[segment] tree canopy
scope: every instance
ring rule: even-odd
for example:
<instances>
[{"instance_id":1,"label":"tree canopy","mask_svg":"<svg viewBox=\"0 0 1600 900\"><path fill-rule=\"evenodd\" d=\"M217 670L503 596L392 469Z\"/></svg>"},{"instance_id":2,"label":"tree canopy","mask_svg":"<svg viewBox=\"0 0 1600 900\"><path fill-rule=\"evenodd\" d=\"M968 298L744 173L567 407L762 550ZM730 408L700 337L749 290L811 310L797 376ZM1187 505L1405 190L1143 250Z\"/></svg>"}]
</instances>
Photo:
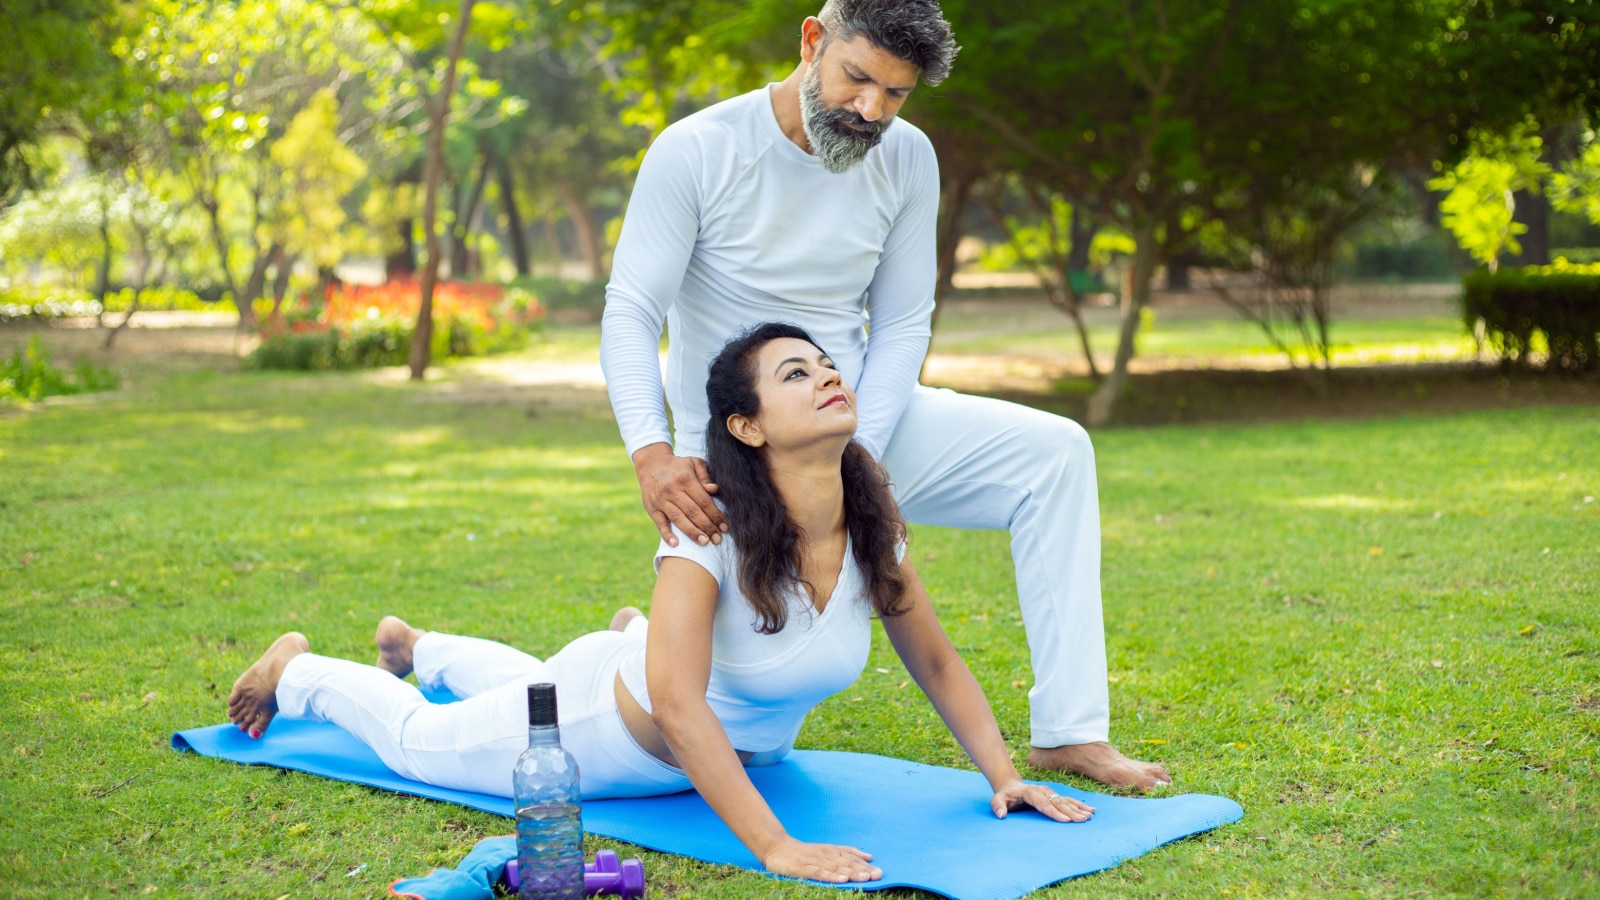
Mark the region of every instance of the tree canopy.
<instances>
[{"instance_id":1,"label":"tree canopy","mask_svg":"<svg viewBox=\"0 0 1600 900\"><path fill-rule=\"evenodd\" d=\"M103 286L170 258L169 277L232 299L247 324L268 286L322 274L350 255L387 255L389 272L411 272L428 237L426 138L440 130L436 214L451 277L531 275L539 241L547 258L579 257L588 278L601 278L637 163L652 137L677 117L783 74L795 64L799 24L818 0L550 0L471 4L457 59L451 44L464 7L455 0L386 0L352 7L299 0L151 0L134 6L78 0L29 6L4 22L15 51L0 61L0 213L13 223L40 214L23 189L51 190L48 159L81 159L104 195L157 205L174 225L120 239L109 199L83 216L102 236ZM987 205L1018 256L1047 261L1068 313L1095 234L1126 240L1127 296L1116 364L1106 378L1104 406L1116 397L1153 279L1161 266L1206 257L1317 291L1332 248L1407 189L1436 178L1446 224L1482 259L1513 251L1537 200L1594 219L1598 158L1588 131L1600 102L1600 8L1587 0L1026 0L1003 4L948 0L942 6L964 48L948 83L918 90L903 114L928 132L940 154L945 196L939 263L947 286L968 204ZM450 116L429 115L443 94ZM56 181L79 178L69 163Z\"/></svg>"}]
</instances>

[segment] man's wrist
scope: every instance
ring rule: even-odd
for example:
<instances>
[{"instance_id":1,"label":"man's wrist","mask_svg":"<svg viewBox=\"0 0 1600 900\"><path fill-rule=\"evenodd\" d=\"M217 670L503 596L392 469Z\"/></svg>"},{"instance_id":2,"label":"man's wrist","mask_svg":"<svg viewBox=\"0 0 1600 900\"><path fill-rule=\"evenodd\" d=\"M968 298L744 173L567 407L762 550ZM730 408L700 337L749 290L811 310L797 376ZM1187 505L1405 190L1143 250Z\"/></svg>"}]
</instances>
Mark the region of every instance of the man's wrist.
<instances>
[{"instance_id":1,"label":"man's wrist","mask_svg":"<svg viewBox=\"0 0 1600 900\"><path fill-rule=\"evenodd\" d=\"M641 471L653 463L673 456L673 449L671 444L666 442L655 442L644 446L635 451L631 458L636 471Z\"/></svg>"}]
</instances>

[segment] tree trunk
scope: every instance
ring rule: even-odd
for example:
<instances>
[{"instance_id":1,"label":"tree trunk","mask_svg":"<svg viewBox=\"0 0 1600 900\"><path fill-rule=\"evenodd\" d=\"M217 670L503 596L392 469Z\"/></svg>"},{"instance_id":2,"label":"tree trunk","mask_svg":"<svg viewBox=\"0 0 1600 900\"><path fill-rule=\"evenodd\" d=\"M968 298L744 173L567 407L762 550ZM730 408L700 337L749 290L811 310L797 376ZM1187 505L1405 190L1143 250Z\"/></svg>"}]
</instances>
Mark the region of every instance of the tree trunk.
<instances>
[{"instance_id":1,"label":"tree trunk","mask_svg":"<svg viewBox=\"0 0 1600 900\"><path fill-rule=\"evenodd\" d=\"M548 213L543 220L543 242L547 248L546 255L555 261L555 276L560 278L565 258L565 253L554 213Z\"/></svg>"},{"instance_id":2,"label":"tree trunk","mask_svg":"<svg viewBox=\"0 0 1600 900\"><path fill-rule=\"evenodd\" d=\"M937 241L936 257L938 274L935 291L936 302L943 299L953 288L953 277L958 264L957 251L964 232L964 216L974 182L970 177L961 177L952 181L945 190L946 201ZM939 310L936 304L935 317Z\"/></svg>"},{"instance_id":3,"label":"tree trunk","mask_svg":"<svg viewBox=\"0 0 1600 900\"><path fill-rule=\"evenodd\" d=\"M135 220L134 228L140 239L140 253L135 276L133 297L128 310L119 324L108 330L102 348L103 352L110 352L118 335L129 326L134 315L140 307L143 292L151 263L149 252L149 242Z\"/></svg>"},{"instance_id":4,"label":"tree trunk","mask_svg":"<svg viewBox=\"0 0 1600 900\"><path fill-rule=\"evenodd\" d=\"M400 222L397 228L401 242L401 248L385 257L385 280L403 279L413 277L417 271L416 250L414 235L415 219L407 218Z\"/></svg>"},{"instance_id":5,"label":"tree trunk","mask_svg":"<svg viewBox=\"0 0 1600 900\"><path fill-rule=\"evenodd\" d=\"M1517 238L1522 251L1508 262L1517 266L1548 265L1550 261L1549 221L1550 215L1550 200L1544 193L1527 190L1519 190L1514 193L1515 212L1514 219L1527 227L1527 231Z\"/></svg>"},{"instance_id":6,"label":"tree trunk","mask_svg":"<svg viewBox=\"0 0 1600 900\"><path fill-rule=\"evenodd\" d=\"M1090 252L1092 242L1098 230L1098 225L1089 217L1082 214L1081 203L1073 202L1069 224L1069 246L1067 266L1069 270L1084 271L1089 270Z\"/></svg>"},{"instance_id":7,"label":"tree trunk","mask_svg":"<svg viewBox=\"0 0 1600 900\"><path fill-rule=\"evenodd\" d=\"M1123 295L1118 344L1111 372L1088 400L1087 425L1100 426L1109 422L1116 403L1125 387L1128 376L1128 365L1135 353L1135 342L1141 322L1141 315L1149 300L1151 283L1155 268L1155 225L1146 223L1135 234L1136 245L1129 283Z\"/></svg>"},{"instance_id":8,"label":"tree trunk","mask_svg":"<svg viewBox=\"0 0 1600 900\"><path fill-rule=\"evenodd\" d=\"M1072 206L1069 222L1069 247L1065 271L1061 272L1066 293L1072 303L1065 310L1072 320L1080 340L1091 380L1099 382L1103 376L1094 357L1090 335L1081 314L1081 299L1071 282L1071 272L1076 271L1089 271L1090 247L1099 227L1092 219L1081 212L1081 204L1075 202Z\"/></svg>"},{"instance_id":9,"label":"tree trunk","mask_svg":"<svg viewBox=\"0 0 1600 900\"><path fill-rule=\"evenodd\" d=\"M250 310L250 320L252 324L257 324L253 305L255 300L261 297L265 291L267 273L272 263L283 251L283 244L275 240L265 252L259 254L253 263L249 277L240 296L236 297L236 304L241 308L241 318L246 307Z\"/></svg>"},{"instance_id":10,"label":"tree trunk","mask_svg":"<svg viewBox=\"0 0 1600 900\"><path fill-rule=\"evenodd\" d=\"M1166 263L1166 288L1171 291L1187 291L1191 289L1190 267L1191 261L1186 254L1179 253L1172 256Z\"/></svg>"},{"instance_id":11,"label":"tree trunk","mask_svg":"<svg viewBox=\"0 0 1600 900\"><path fill-rule=\"evenodd\" d=\"M467 241L478 224L481 213L486 186L491 173L491 161L486 154L467 202L458 215L452 229L452 242L451 265L452 277L463 278L474 270Z\"/></svg>"},{"instance_id":12,"label":"tree trunk","mask_svg":"<svg viewBox=\"0 0 1600 900\"><path fill-rule=\"evenodd\" d=\"M495 173L503 207L507 220L506 232L513 263L518 276L527 278L531 273L528 247L522 219L516 199L514 180L508 162L498 155L495 159Z\"/></svg>"},{"instance_id":13,"label":"tree trunk","mask_svg":"<svg viewBox=\"0 0 1600 900\"><path fill-rule=\"evenodd\" d=\"M1091 339L1086 324L1082 317L1078 303L1068 309L1067 313L1072 320L1079 337L1086 362L1089 376L1092 381L1098 382L1103 378L1093 354Z\"/></svg>"},{"instance_id":14,"label":"tree trunk","mask_svg":"<svg viewBox=\"0 0 1600 900\"><path fill-rule=\"evenodd\" d=\"M936 333L942 302L953 288L953 277L958 264L957 250L964 233L964 214L976 179L963 173L946 184L942 192L945 198L942 210L937 240L936 258L937 276L935 288L935 303L929 322L930 331ZM932 350L931 336L929 347L924 357L919 379L926 373L927 362Z\"/></svg>"},{"instance_id":15,"label":"tree trunk","mask_svg":"<svg viewBox=\"0 0 1600 900\"><path fill-rule=\"evenodd\" d=\"M232 297L240 317L238 328L241 332L254 329L257 323L252 304L253 298L241 299L242 294L230 268L228 258L229 247L220 219L220 204L212 194L202 194L197 200L206 212L214 249L219 254L219 268L223 276L224 283Z\"/></svg>"},{"instance_id":16,"label":"tree trunk","mask_svg":"<svg viewBox=\"0 0 1600 900\"><path fill-rule=\"evenodd\" d=\"M420 305L408 361L412 380L422 380L430 363L433 331L433 292L437 281L441 252L441 244L436 226L438 189L443 167L443 140L455 84L457 66L461 55L475 0L461 0L456 31L449 46L448 59L443 82L431 108L424 177L425 195L423 219L427 258L422 272Z\"/></svg>"},{"instance_id":17,"label":"tree trunk","mask_svg":"<svg viewBox=\"0 0 1600 900\"><path fill-rule=\"evenodd\" d=\"M288 255L280 245L275 260L276 270L272 290L272 307L271 318L275 324L282 324L282 308L292 272L298 254Z\"/></svg>"},{"instance_id":18,"label":"tree trunk","mask_svg":"<svg viewBox=\"0 0 1600 900\"><path fill-rule=\"evenodd\" d=\"M592 280L599 280L605 277L603 258L602 238L592 208L569 186L563 184L560 194L569 218L573 225L578 243Z\"/></svg>"}]
</instances>

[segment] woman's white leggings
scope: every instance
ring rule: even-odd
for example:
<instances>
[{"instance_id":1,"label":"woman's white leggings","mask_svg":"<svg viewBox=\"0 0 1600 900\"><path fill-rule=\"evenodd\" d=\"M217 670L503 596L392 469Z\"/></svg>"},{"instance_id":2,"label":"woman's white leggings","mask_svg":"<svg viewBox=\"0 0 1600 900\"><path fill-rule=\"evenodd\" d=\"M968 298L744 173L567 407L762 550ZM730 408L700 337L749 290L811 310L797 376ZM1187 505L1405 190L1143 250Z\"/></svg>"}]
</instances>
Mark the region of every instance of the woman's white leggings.
<instances>
[{"instance_id":1,"label":"woman's white leggings","mask_svg":"<svg viewBox=\"0 0 1600 900\"><path fill-rule=\"evenodd\" d=\"M305 653L286 664L276 693L280 716L336 723L372 748L386 765L407 778L447 788L507 797L512 794L512 772L516 759L527 746L527 684L548 681L556 684L561 741L578 762L583 799L671 794L692 787L685 774L641 749L623 725L612 688L622 658L645 640L647 621L639 616L625 632L604 631L583 635L544 661L505 645L480 639L428 632L416 642L413 654L415 675L422 687L447 689L462 700L446 704L430 703L417 688L378 667Z\"/></svg>"}]
</instances>

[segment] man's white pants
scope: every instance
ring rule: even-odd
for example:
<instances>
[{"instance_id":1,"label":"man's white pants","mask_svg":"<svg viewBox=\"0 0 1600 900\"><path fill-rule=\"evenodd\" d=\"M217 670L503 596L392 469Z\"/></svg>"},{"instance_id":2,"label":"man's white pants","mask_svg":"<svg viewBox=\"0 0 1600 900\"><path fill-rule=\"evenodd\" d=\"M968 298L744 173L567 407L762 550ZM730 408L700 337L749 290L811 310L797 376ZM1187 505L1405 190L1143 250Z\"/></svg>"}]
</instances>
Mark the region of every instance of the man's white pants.
<instances>
[{"instance_id":1,"label":"man's white pants","mask_svg":"<svg viewBox=\"0 0 1600 900\"><path fill-rule=\"evenodd\" d=\"M904 517L911 523L971 529L1004 529L1010 532L1017 587L1035 681L1030 693L1032 746L1048 747L1108 740L1109 704L1100 586L1100 530L1094 452L1086 431L1074 421L1020 405L918 386L882 458Z\"/></svg>"}]
</instances>

